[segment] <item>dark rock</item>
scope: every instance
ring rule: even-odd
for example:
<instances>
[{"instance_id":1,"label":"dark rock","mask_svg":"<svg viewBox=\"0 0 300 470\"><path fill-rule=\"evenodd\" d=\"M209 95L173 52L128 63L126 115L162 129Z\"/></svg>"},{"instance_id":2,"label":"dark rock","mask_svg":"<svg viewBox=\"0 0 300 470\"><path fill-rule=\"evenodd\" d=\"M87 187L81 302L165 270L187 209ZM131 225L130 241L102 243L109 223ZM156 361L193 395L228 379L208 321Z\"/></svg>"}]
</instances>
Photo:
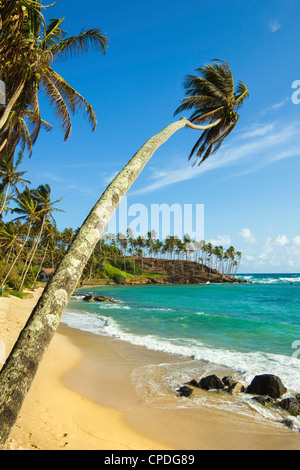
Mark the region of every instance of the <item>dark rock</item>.
<instances>
[{"instance_id":1,"label":"dark rock","mask_svg":"<svg viewBox=\"0 0 300 470\"><path fill-rule=\"evenodd\" d=\"M220 390L224 389L224 384L221 380L220 378L215 375L211 375L201 379L199 383L199 387L203 389L209 390L211 389Z\"/></svg>"},{"instance_id":2,"label":"dark rock","mask_svg":"<svg viewBox=\"0 0 300 470\"><path fill-rule=\"evenodd\" d=\"M235 394L240 393L245 391L245 388L243 384L239 382L236 382L226 389L227 392L231 394Z\"/></svg>"},{"instance_id":3,"label":"dark rock","mask_svg":"<svg viewBox=\"0 0 300 470\"><path fill-rule=\"evenodd\" d=\"M93 295L88 295L84 297L83 300L84 301L88 302L93 301L94 301L94 299Z\"/></svg>"},{"instance_id":4,"label":"dark rock","mask_svg":"<svg viewBox=\"0 0 300 470\"><path fill-rule=\"evenodd\" d=\"M195 387L199 387L199 384L196 379L192 379L191 381L187 382L186 386L187 385L189 385Z\"/></svg>"},{"instance_id":5,"label":"dark rock","mask_svg":"<svg viewBox=\"0 0 300 470\"><path fill-rule=\"evenodd\" d=\"M113 299L102 296L93 296L92 294L90 295L86 295L83 299L83 301L89 302L93 301L104 302L114 303L118 303L119 302Z\"/></svg>"},{"instance_id":6,"label":"dark rock","mask_svg":"<svg viewBox=\"0 0 300 470\"><path fill-rule=\"evenodd\" d=\"M247 393L251 394L260 395L267 395L275 399L280 398L287 390L282 383L281 379L279 377L269 374L263 374L254 378L252 382L247 389Z\"/></svg>"},{"instance_id":7,"label":"dark rock","mask_svg":"<svg viewBox=\"0 0 300 470\"><path fill-rule=\"evenodd\" d=\"M252 398L252 399L256 401L262 405L265 406L271 405L275 403L275 400L270 397L262 396L256 396Z\"/></svg>"},{"instance_id":8,"label":"dark rock","mask_svg":"<svg viewBox=\"0 0 300 470\"><path fill-rule=\"evenodd\" d=\"M191 388L186 386L183 386L176 390L177 395L181 397L190 397L193 392L193 388L192 390Z\"/></svg>"},{"instance_id":9,"label":"dark rock","mask_svg":"<svg viewBox=\"0 0 300 470\"><path fill-rule=\"evenodd\" d=\"M281 423L293 430L295 429L295 427L293 421L289 419L285 419L281 421Z\"/></svg>"},{"instance_id":10,"label":"dark rock","mask_svg":"<svg viewBox=\"0 0 300 470\"><path fill-rule=\"evenodd\" d=\"M232 376L225 376L227 377L223 377L222 381L224 385L230 387L236 383L236 382L233 378Z\"/></svg>"},{"instance_id":11,"label":"dark rock","mask_svg":"<svg viewBox=\"0 0 300 470\"><path fill-rule=\"evenodd\" d=\"M95 301L104 302L114 303L118 303L118 301L115 301L117 300L111 298L107 298L103 296L98 296L94 297L94 299Z\"/></svg>"},{"instance_id":12,"label":"dark rock","mask_svg":"<svg viewBox=\"0 0 300 470\"><path fill-rule=\"evenodd\" d=\"M283 399L279 404L280 407L288 412L290 415L295 416L299 416L300 414L300 403L297 398L285 398L287 399Z\"/></svg>"}]
</instances>

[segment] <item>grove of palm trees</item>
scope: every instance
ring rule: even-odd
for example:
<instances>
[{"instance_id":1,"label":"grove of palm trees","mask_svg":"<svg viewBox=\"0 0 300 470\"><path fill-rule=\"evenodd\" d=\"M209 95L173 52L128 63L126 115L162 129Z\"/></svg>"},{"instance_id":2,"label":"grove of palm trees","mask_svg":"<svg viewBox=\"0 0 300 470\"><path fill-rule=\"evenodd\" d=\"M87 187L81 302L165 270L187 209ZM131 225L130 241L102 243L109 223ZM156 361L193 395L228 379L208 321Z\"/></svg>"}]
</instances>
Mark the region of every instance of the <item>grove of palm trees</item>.
<instances>
[{"instance_id":1,"label":"grove of palm trees","mask_svg":"<svg viewBox=\"0 0 300 470\"><path fill-rule=\"evenodd\" d=\"M94 131L97 123L95 113L90 103L55 71L55 60L68 60L92 50L104 55L109 41L100 28L84 29L78 35L68 37L62 27L63 19L53 19L47 24L43 14L44 7L39 0L0 1L0 78L6 85L6 104L0 106L0 131L1 221L0 234L1 258L0 272L2 293L7 288L17 291L34 287L41 267L53 267L55 272L39 300L0 373L0 447L4 445L14 425L40 363L58 326L70 297L80 282L105 278L121 284L131 277L142 276L151 268L150 276L155 272L155 259L159 259L164 274L180 269L183 277L187 263L192 263L192 269L213 276L215 269L223 276L236 274L241 255L232 247L215 247L200 240L178 240L171 236L162 241L148 237L135 239L134 234L104 238L105 228L120 202L157 149L181 129L186 128L195 133L196 143L190 153L202 164L218 150L226 138L234 129L239 119L238 111L248 96L247 87L241 82L235 87L231 69L226 61L217 60L196 70L197 75L188 76L185 83L186 97L174 113L191 112L189 120L184 117L170 124L144 144L110 184L99 199L80 228L75 231L67 229L60 233L55 226L55 211L60 210L61 199L52 201L50 185L42 183L36 188L30 190L30 184L19 167L24 152L31 155L41 130L50 131L53 125L42 119L39 98L42 93L47 97L66 141L70 136L72 126L71 115L83 111Z\"/></svg>"}]
</instances>

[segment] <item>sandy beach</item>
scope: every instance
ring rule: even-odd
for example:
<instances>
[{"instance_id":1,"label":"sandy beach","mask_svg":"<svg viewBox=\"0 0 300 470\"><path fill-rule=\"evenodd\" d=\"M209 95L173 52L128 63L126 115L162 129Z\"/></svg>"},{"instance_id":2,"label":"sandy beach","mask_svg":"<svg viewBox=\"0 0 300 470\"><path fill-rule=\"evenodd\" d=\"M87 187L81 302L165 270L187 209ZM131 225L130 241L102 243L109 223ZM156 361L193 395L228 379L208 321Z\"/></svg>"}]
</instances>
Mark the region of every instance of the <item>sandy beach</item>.
<instances>
[{"instance_id":1,"label":"sandy beach","mask_svg":"<svg viewBox=\"0 0 300 470\"><path fill-rule=\"evenodd\" d=\"M150 350L111 338L82 332L61 324L41 364L36 377L26 399L16 424L7 442L6 450L192 450L242 449L295 450L300 448L300 434L283 427L269 425L214 409L194 409L167 407L162 408L146 400L137 391L132 382L132 373L143 367L165 363L175 363L188 359ZM8 354L43 289L38 289L28 298L22 300L14 297L0 299L0 338L5 344ZM170 400L178 399L171 395Z\"/></svg>"}]
</instances>

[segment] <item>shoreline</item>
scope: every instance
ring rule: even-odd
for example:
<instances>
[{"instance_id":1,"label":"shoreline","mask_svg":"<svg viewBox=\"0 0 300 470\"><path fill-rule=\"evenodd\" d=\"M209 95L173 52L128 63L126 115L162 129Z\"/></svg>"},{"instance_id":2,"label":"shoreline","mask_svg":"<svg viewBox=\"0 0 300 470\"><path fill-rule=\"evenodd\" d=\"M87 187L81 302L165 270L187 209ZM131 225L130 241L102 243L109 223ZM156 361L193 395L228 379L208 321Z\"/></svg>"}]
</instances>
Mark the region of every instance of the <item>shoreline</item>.
<instances>
[{"instance_id":1,"label":"shoreline","mask_svg":"<svg viewBox=\"0 0 300 470\"><path fill-rule=\"evenodd\" d=\"M26 399L16 424L7 443L7 450L22 449L39 450L197 450L242 449L285 450L300 449L300 434L283 427L267 426L222 410L210 409L163 408L146 402L136 391L131 379L132 372L142 368L165 363L185 362L187 358L151 350L109 337L101 336L76 330L61 323L40 366L33 384ZM0 318L1 338L5 340L8 353L43 289L38 289L31 299L0 299ZM171 394L170 400L178 400Z\"/></svg>"}]
</instances>

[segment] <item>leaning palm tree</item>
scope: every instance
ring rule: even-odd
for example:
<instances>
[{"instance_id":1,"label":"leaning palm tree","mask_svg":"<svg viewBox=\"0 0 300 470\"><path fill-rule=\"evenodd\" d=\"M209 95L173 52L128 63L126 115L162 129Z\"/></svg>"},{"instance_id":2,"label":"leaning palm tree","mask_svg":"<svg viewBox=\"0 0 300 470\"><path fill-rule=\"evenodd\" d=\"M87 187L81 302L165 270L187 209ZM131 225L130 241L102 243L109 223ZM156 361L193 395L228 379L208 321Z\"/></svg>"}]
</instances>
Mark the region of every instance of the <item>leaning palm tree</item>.
<instances>
[{"instance_id":1,"label":"leaning palm tree","mask_svg":"<svg viewBox=\"0 0 300 470\"><path fill-rule=\"evenodd\" d=\"M168 126L158 134L148 140L110 184L98 201L81 227L67 252L47 286L32 313L25 327L22 331L0 374L0 446L4 444L16 420L22 404L34 378L40 362L58 326L71 295L76 287L84 268L94 249L121 200L128 191L156 150L178 130L187 127L199 130L204 132L212 127L219 126L223 122L226 129L230 122L235 123L238 118L236 111L242 99L241 95L237 94L234 102L232 94L226 89L224 93L224 111L216 116L216 120L212 122L212 116L206 111L208 124L197 125L184 118ZM213 67L220 76L229 75L229 67L226 63L214 62ZM197 99L194 106L198 109ZM245 86L243 93L246 98ZM227 95L227 101L225 107L225 99ZM210 86L214 88L214 82Z\"/></svg>"}]
</instances>

